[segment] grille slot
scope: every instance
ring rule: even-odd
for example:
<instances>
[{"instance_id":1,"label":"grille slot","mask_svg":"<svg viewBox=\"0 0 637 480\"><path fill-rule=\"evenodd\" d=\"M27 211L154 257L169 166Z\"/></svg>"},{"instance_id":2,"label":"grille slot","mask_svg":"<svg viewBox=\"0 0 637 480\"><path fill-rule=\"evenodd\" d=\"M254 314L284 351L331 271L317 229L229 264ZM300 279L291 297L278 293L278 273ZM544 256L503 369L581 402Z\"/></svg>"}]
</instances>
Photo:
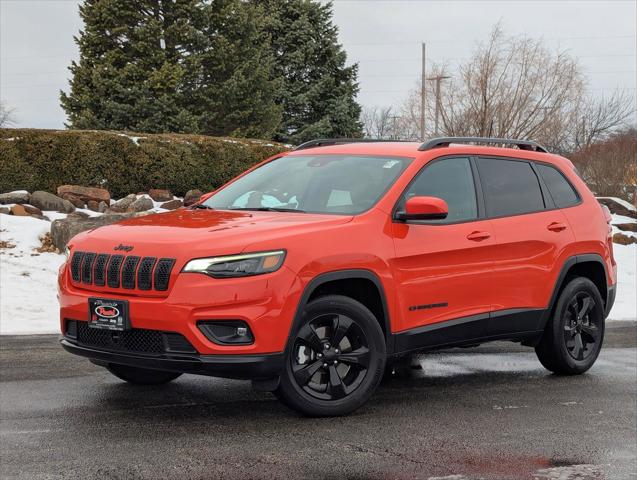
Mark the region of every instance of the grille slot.
<instances>
[{"instance_id":1,"label":"grille slot","mask_svg":"<svg viewBox=\"0 0 637 480\"><path fill-rule=\"evenodd\" d=\"M165 350L162 332L153 330L137 329L128 330L120 332L115 332L88 327L87 322L78 322L77 334L78 343L89 346L98 347L110 350L144 353L164 353Z\"/></svg>"},{"instance_id":2,"label":"grille slot","mask_svg":"<svg viewBox=\"0 0 637 480\"><path fill-rule=\"evenodd\" d=\"M160 291L164 291L168 289L169 282L172 269L175 263L174 259L163 258L159 260L155 269L154 277L154 281L155 289Z\"/></svg>"},{"instance_id":3,"label":"grille slot","mask_svg":"<svg viewBox=\"0 0 637 480\"><path fill-rule=\"evenodd\" d=\"M127 256L122 269L121 280L122 287L126 289L135 289L135 275L138 264L141 258L137 256Z\"/></svg>"},{"instance_id":4,"label":"grille slot","mask_svg":"<svg viewBox=\"0 0 637 480\"><path fill-rule=\"evenodd\" d=\"M82 283L88 284L92 284L92 275L93 263L95 259L95 253L86 253L83 260L81 269Z\"/></svg>"},{"instance_id":5,"label":"grille slot","mask_svg":"<svg viewBox=\"0 0 637 480\"><path fill-rule=\"evenodd\" d=\"M76 251L73 255L71 263L71 267L72 279L76 282L80 282L81 278L81 272L80 268L83 260L84 252Z\"/></svg>"},{"instance_id":6,"label":"grille slot","mask_svg":"<svg viewBox=\"0 0 637 480\"><path fill-rule=\"evenodd\" d=\"M102 253L74 251L70 261L70 271L73 282L102 287L107 286L114 289L123 288L131 290L136 288L147 291L151 290L162 291L168 290L172 270L176 262L175 259L167 258L158 259L154 257L126 256L120 254L112 255Z\"/></svg>"},{"instance_id":7,"label":"grille slot","mask_svg":"<svg viewBox=\"0 0 637 480\"><path fill-rule=\"evenodd\" d=\"M93 280L95 285L100 286L104 286L106 279L106 267L108 263L109 255L107 254L98 254L95 260L93 275Z\"/></svg>"},{"instance_id":8,"label":"grille slot","mask_svg":"<svg viewBox=\"0 0 637 480\"><path fill-rule=\"evenodd\" d=\"M68 321L67 325L72 323L76 325L77 343L83 345L113 351L152 354L161 354L168 352L196 353L195 347L182 335L178 333L144 329L133 329L120 332L90 328L86 321ZM67 337L69 330L67 326Z\"/></svg>"},{"instance_id":9,"label":"grille slot","mask_svg":"<svg viewBox=\"0 0 637 480\"><path fill-rule=\"evenodd\" d=\"M120 284L120 273L121 265L123 261L123 255L115 255L112 256L107 269L108 275L108 286L112 288L119 288Z\"/></svg>"},{"instance_id":10,"label":"grille slot","mask_svg":"<svg viewBox=\"0 0 637 480\"><path fill-rule=\"evenodd\" d=\"M150 290L152 287L152 274L156 259L155 257L144 257L141 262L137 274L137 282L139 290Z\"/></svg>"}]
</instances>

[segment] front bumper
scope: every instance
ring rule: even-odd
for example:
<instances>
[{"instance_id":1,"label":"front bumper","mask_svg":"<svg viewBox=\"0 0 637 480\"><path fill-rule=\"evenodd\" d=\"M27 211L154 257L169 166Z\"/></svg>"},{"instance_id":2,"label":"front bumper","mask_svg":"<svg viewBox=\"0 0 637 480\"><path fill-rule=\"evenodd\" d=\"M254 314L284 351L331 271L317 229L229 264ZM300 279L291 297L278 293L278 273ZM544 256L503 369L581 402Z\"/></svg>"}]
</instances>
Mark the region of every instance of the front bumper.
<instances>
[{"instance_id":1,"label":"front bumper","mask_svg":"<svg viewBox=\"0 0 637 480\"><path fill-rule=\"evenodd\" d=\"M131 328L177 333L183 335L200 355L261 355L284 351L302 288L297 276L284 266L278 271L270 274L232 279L217 280L200 274L178 274L169 291L163 296L146 296L145 292L131 291L73 284L67 271L63 269L59 278L60 328L65 335L65 325L68 320L83 321L88 320L88 302L91 297L128 301ZM238 321L247 323L254 337L254 343L230 345L212 342L199 328L198 323L208 321Z\"/></svg>"},{"instance_id":2,"label":"front bumper","mask_svg":"<svg viewBox=\"0 0 637 480\"><path fill-rule=\"evenodd\" d=\"M70 353L88 358L98 364L106 364L111 363L143 368L239 379L251 379L255 380L272 378L280 374L284 365L284 353L279 353L240 355L235 354L229 355L172 354L154 355L146 355L127 352L113 352L76 345L71 339L64 338L59 341L63 348Z\"/></svg>"}]
</instances>

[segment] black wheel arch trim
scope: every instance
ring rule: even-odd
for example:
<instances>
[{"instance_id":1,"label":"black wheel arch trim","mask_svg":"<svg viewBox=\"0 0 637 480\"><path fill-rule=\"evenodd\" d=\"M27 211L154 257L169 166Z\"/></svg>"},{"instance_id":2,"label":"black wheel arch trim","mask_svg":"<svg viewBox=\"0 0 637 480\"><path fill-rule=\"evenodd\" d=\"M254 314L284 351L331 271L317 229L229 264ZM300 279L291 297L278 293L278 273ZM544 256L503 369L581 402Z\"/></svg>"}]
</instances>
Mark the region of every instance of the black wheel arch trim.
<instances>
[{"instance_id":1,"label":"black wheel arch trim","mask_svg":"<svg viewBox=\"0 0 637 480\"><path fill-rule=\"evenodd\" d=\"M594 262L600 264L604 272L604 279L607 290L606 292L600 292L606 303L604 310L605 318L609 313L614 301L614 297L615 285L608 286L608 274L604 260L599 254L589 253L591 254L580 254L572 256L566 259L560 271L552 293L548 307L542 316L540 323L540 327L544 329L552 314L569 271L573 266L577 264Z\"/></svg>"},{"instance_id":2,"label":"black wheel arch trim","mask_svg":"<svg viewBox=\"0 0 637 480\"><path fill-rule=\"evenodd\" d=\"M302 313L307 304L309 299L316 289L322 285L336 280L359 279L370 280L376 287L380 296L384 319L377 319L382 321L385 339L387 354L393 353L394 349L394 337L391 330L391 324L385 290L379 277L372 271L364 269L346 269L327 272L318 275L311 280L304 289L297 307L296 311L288 336L288 341L286 347L286 353L291 346L290 343L294 333L299 327L302 320Z\"/></svg>"}]
</instances>

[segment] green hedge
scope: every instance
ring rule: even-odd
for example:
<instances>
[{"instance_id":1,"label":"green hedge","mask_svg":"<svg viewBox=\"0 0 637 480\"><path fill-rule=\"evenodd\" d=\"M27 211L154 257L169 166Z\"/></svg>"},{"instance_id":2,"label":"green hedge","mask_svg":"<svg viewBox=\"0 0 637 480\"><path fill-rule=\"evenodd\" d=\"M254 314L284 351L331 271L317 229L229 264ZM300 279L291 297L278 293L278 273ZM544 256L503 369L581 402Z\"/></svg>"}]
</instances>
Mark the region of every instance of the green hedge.
<instances>
[{"instance_id":1,"label":"green hedge","mask_svg":"<svg viewBox=\"0 0 637 480\"><path fill-rule=\"evenodd\" d=\"M210 137L198 135L170 134L138 134L127 132L17 129L0 129L0 193L15 190L43 190L55 192L59 185L72 184L87 186L103 186L116 198L154 188L165 188L180 196L190 189L197 188L205 192L214 189L251 166L267 157L287 149L282 145L260 140Z\"/></svg>"}]
</instances>

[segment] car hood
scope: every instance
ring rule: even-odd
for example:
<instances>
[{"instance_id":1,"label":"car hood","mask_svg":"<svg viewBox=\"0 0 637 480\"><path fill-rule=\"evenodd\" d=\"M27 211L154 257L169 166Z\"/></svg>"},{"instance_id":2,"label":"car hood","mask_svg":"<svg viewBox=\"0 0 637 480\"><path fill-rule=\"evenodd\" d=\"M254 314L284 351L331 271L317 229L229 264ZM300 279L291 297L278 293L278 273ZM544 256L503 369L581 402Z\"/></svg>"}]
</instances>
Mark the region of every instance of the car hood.
<instances>
[{"instance_id":1,"label":"car hood","mask_svg":"<svg viewBox=\"0 0 637 480\"><path fill-rule=\"evenodd\" d=\"M181 209L170 212L137 217L81 233L70 242L70 246L75 250L110 253L120 253L134 255L178 258L182 257L195 258L199 256L222 255L242 252L247 246L263 241L282 239L278 248L286 248L285 237L292 234L296 235L311 232L331 226L335 226L349 222L353 216L310 214L287 212L232 211L193 209Z\"/></svg>"}]
</instances>

